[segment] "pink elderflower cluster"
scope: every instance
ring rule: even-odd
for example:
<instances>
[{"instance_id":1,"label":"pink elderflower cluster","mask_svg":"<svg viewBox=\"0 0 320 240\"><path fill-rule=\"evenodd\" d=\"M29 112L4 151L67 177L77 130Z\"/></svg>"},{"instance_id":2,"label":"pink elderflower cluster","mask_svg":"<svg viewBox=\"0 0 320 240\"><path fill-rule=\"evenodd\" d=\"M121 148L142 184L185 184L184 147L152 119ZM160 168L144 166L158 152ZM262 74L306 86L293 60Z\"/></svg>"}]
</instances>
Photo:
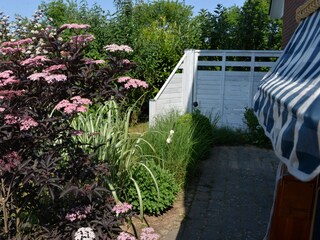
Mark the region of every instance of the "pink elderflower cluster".
<instances>
[{"instance_id":1,"label":"pink elderflower cluster","mask_svg":"<svg viewBox=\"0 0 320 240\"><path fill-rule=\"evenodd\" d=\"M12 54L17 53L22 51L24 49L19 48L5 47L1 47L0 50L1 53L4 54Z\"/></svg>"},{"instance_id":2,"label":"pink elderflower cluster","mask_svg":"<svg viewBox=\"0 0 320 240\"><path fill-rule=\"evenodd\" d=\"M9 99L15 96L20 96L26 91L24 90L0 90L0 100L5 98Z\"/></svg>"},{"instance_id":3,"label":"pink elderflower cluster","mask_svg":"<svg viewBox=\"0 0 320 240\"><path fill-rule=\"evenodd\" d=\"M41 79L42 77L46 82L51 83L55 81L59 82L60 81L65 81L67 80L67 76L63 74L49 74L49 72L43 72L39 73L36 73L32 74L26 78L30 79L28 80L36 81ZM53 71L55 70L50 70Z\"/></svg>"},{"instance_id":4,"label":"pink elderflower cluster","mask_svg":"<svg viewBox=\"0 0 320 240\"><path fill-rule=\"evenodd\" d=\"M84 105L89 105L93 103L88 99L86 98L81 98L80 96L76 96L69 99L73 102L69 102L71 101L65 99L61 101L56 105L55 109L59 110L63 109L63 112L68 114L82 112L86 112L87 110L87 106Z\"/></svg>"},{"instance_id":5,"label":"pink elderflower cluster","mask_svg":"<svg viewBox=\"0 0 320 240\"><path fill-rule=\"evenodd\" d=\"M65 64L59 64L57 65L53 65L43 70L45 71L42 72L49 73L59 70L65 70L67 69Z\"/></svg>"},{"instance_id":6,"label":"pink elderflower cluster","mask_svg":"<svg viewBox=\"0 0 320 240\"><path fill-rule=\"evenodd\" d=\"M125 213L132 209L132 205L125 202L124 203L120 203L115 205L112 209L112 211L116 213L116 214Z\"/></svg>"},{"instance_id":7,"label":"pink elderflower cluster","mask_svg":"<svg viewBox=\"0 0 320 240\"><path fill-rule=\"evenodd\" d=\"M24 52L25 50L25 48L21 48L22 45L24 45L28 44L32 42L32 40L31 38L28 38L24 39L12 41L4 42L1 45L0 52L2 52L4 54L13 54L19 52Z\"/></svg>"},{"instance_id":8,"label":"pink elderflower cluster","mask_svg":"<svg viewBox=\"0 0 320 240\"><path fill-rule=\"evenodd\" d=\"M153 228L151 227L146 227L148 228L143 228L140 236L140 240L156 240L160 239L160 235L155 233Z\"/></svg>"},{"instance_id":9,"label":"pink elderflower cluster","mask_svg":"<svg viewBox=\"0 0 320 240\"><path fill-rule=\"evenodd\" d=\"M108 45L104 47L105 50L111 52L123 51L128 52L133 52L132 48L126 45L122 45L112 44L110 45Z\"/></svg>"},{"instance_id":10,"label":"pink elderflower cluster","mask_svg":"<svg viewBox=\"0 0 320 240\"><path fill-rule=\"evenodd\" d=\"M43 65L44 62L51 61L44 56L37 56L35 57L26 59L20 62L21 65L26 66L36 66Z\"/></svg>"},{"instance_id":11,"label":"pink elderflower cluster","mask_svg":"<svg viewBox=\"0 0 320 240\"><path fill-rule=\"evenodd\" d=\"M10 70L6 70L8 71L0 72L0 87L11 84L17 83L21 82L15 77L11 75L14 73Z\"/></svg>"},{"instance_id":12,"label":"pink elderflower cluster","mask_svg":"<svg viewBox=\"0 0 320 240\"><path fill-rule=\"evenodd\" d=\"M28 44L32 42L32 39L31 38L28 38L24 39L13 41L4 42L0 45L3 47L17 47L19 46Z\"/></svg>"},{"instance_id":13,"label":"pink elderflower cluster","mask_svg":"<svg viewBox=\"0 0 320 240\"><path fill-rule=\"evenodd\" d=\"M130 64L131 62L131 61L127 59L123 59L122 62L122 64Z\"/></svg>"},{"instance_id":14,"label":"pink elderflower cluster","mask_svg":"<svg viewBox=\"0 0 320 240\"><path fill-rule=\"evenodd\" d=\"M71 39L71 43L78 44L76 45L80 45L90 42L92 42L95 38L94 36L90 34L85 34L87 35L83 35L73 36Z\"/></svg>"},{"instance_id":15,"label":"pink elderflower cluster","mask_svg":"<svg viewBox=\"0 0 320 240\"><path fill-rule=\"evenodd\" d=\"M14 73L10 70L7 70L3 72L0 72L0 78L8 78Z\"/></svg>"},{"instance_id":16,"label":"pink elderflower cluster","mask_svg":"<svg viewBox=\"0 0 320 240\"><path fill-rule=\"evenodd\" d=\"M25 117L19 120L20 128L20 130L25 131L23 130L27 130L33 127L35 127L39 125L38 122L35 121L32 117L28 116Z\"/></svg>"},{"instance_id":17,"label":"pink elderflower cluster","mask_svg":"<svg viewBox=\"0 0 320 240\"><path fill-rule=\"evenodd\" d=\"M61 27L61 29L86 29L90 27L90 25L86 24L79 24L73 23L71 24L63 24Z\"/></svg>"},{"instance_id":18,"label":"pink elderflower cluster","mask_svg":"<svg viewBox=\"0 0 320 240\"><path fill-rule=\"evenodd\" d=\"M124 86L126 89L142 87L143 88L148 88L148 84L144 81L138 79L134 79L130 77L126 76L127 77L120 77L118 80L119 83L125 83Z\"/></svg>"},{"instance_id":19,"label":"pink elderflower cluster","mask_svg":"<svg viewBox=\"0 0 320 240\"><path fill-rule=\"evenodd\" d=\"M117 240L136 240L136 238L128 233L124 232L122 232L118 235Z\"/></svg>"},{"instance_id":20,"label":"pink elderflower cluster","mask_svg":"<svg viewBox=\"0 0 320 240\"><path fill-rule=\"evenodd\" d=\"M85 61L84 64L89 64L87 65L92 64L103 64L106 62L104 60L100 60L88 59L83 60Z\"/></svg>"},{"instance_id":21,"label":"pink elderflower cluster","mask_svg":"<svg viewBox=\"0 0 320 240\"><path fill-rule=\"evenodd\" d=\"M92 210L91 206L87 206L85 207L79 207L71 209L70 213L67 213L65 217L66 220L72 222L77 220L81 220L86 219L88 214L90 214Z\"/></svg>"},{"instance_id":22,"label":"pink elderflower cluster","mask_svg":"<svg viewBox=\"0 0 320 240\"><path fill-rule=\"evenodd\" d=\"M25 131L31 129L29 128L35 127L39 125L33 118L29 116L25 116L21 117L15 115L9 114L8 114L4 116L5 123L11 125L15 124L19 124L19 127L21 131Z\"/></svg>"},{"instance_id":23,"label":"pink elderflower cluster","mask_svg":"<svg viewBox=\"0 0 320 240\"><path fill-rule=\"evenodd\" d=\"M53 75L49 75L43 78L49 83L51 83L55 81L59 82L60 81L65 81L67 80L67 76L63 74L51 74Z\"/></svg>"},{"instance_id":24,"label":"pink elderflower cluster","mask_svg":"<svg viewBox=\"0 0 320 240\"><path fill-rule=\"evenodd\" d=\"M3 156L1 160L0 158L0 167L3 172L9 172L13 169L17 167L21 162L21 158L18 154L17 152L13 151Z\"/></svg>"}]
</instances>

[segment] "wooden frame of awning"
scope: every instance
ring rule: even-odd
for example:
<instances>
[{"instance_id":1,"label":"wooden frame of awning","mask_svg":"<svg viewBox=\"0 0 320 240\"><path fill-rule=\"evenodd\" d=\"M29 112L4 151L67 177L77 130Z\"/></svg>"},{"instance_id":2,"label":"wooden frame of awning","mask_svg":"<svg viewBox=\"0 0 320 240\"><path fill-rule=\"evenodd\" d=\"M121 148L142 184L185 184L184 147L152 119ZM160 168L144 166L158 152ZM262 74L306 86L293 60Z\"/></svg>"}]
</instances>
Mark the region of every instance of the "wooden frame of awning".
<instances>
[{"instance_id":1,"label":"wooden frame of awning","mask_svg":"<svg viewBox=\"0 0 320 240\"><path fill-rule=\"evenodd\" d=\"M320 0L308 0L307 2L302 5L298 8L297 7L296 14L296 20L298 23L302 20L306 18L310 15L316 11L320 8Z\"/></svg>"}]
</instances>

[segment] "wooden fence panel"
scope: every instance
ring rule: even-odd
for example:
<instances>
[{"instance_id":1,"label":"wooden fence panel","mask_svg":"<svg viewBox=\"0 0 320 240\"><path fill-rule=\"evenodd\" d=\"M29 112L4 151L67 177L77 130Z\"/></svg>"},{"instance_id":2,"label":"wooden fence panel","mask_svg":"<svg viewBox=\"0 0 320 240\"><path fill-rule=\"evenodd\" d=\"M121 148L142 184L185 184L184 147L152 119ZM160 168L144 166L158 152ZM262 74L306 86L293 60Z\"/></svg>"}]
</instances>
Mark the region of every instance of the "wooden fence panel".
<instances>
[{"instance_id":1,"label":"wooden fence panel","mask_svg":"<svg viewBox=\"0 0 320 240\"><path fill-rule=\"evenodd\" d=\"M185 54L155 98L149 102L149 121L152 125L156 116L165 114L174 109L182 113L196 108L213 119L218 115L220 119L219 124L231 127L243 127L243 114L246 108L252 107L253 97L258 88L260 81L266 73L273 65L282 52L280 51L236 51L230 50L226 51L192 50L186 50Z\"/></svg>"}]
</instances>

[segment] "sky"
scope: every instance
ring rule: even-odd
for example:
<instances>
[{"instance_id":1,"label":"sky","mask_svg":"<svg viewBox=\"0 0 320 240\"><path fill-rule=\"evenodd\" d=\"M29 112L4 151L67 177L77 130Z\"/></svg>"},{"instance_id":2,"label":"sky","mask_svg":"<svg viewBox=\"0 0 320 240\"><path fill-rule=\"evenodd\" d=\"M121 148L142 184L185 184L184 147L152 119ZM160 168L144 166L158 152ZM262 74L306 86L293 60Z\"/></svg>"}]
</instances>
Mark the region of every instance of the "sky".
<instances>
[{"instance_id":1,"label":"sky","mask_svg":"<svg viewBox=\"0 0 320 240\"><path fill-rule=\"evenodd\" d=\"M24 17L31 17L33 13L37 10L38 5L43 1L41 0L0 0L0 11L4 12L7 15L9 15L11 20L13 20L15 14L19 14ZM185 4L193 6L194 15L196 14L202 9L207 9L212 13L214 9L220 2L223 6L228 7L235 5L242 6L245 0L185 0ZM86 0L91 7L95 2L102 7L105 11L109 10L112 14L114 11L113 0ZM45 2L49 2L51 0L45 0ZM180 1L183 2L183 0Z\"/></svg>"}]
</instances>

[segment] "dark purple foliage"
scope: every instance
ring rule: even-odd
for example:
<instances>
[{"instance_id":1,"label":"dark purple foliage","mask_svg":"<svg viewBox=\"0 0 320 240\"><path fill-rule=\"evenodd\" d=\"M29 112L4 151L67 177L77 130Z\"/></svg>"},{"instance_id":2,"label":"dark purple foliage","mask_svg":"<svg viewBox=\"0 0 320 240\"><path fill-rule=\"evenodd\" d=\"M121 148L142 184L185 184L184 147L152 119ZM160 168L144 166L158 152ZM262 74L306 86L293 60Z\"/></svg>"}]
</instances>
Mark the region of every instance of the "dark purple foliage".
<instances>
[{"instance_id":1,"label":"dark purple foliage","mask_svg":"<svg viewBox=\"0 0 320 240\"><path fill-rule=\"evenodd\" d=\"M87 110L89 99L93 104L105 101L112 97L123 97L125 93L118 91L123 89L116 80L135 65L112 55L103 62L85 58L85 51L94 37L83 33L88 26L84 25L70 24L57 29L50 27L38 30L28 37L18 38L14 41L2 41L0 48L0 178L1 182L0 205L4 220L0 222L0 239L71 239L72 234L80 227L91 227L95 232L98 239L112 239L120 229L119 225L122 220L111 211L113 204L111 193L105 187L108 168L107 164L97 162L94 155L89 155L80 148L72 138L74 131L70 125L71 119L79 112ZM59 110L54 108L63 100L68 100L69 104ZM83 102L72 100L76 95Z\"/></svg>"}]
</instances>

